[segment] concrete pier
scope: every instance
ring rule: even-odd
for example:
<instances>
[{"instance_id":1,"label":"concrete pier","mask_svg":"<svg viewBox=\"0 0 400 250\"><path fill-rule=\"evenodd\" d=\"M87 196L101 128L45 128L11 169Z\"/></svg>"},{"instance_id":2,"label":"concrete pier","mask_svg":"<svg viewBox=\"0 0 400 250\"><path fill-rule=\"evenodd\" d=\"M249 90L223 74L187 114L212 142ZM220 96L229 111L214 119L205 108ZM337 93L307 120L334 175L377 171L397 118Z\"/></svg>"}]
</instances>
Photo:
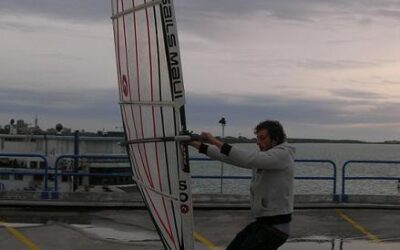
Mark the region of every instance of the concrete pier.
<instances>
[{"instance_id":1,"label":"concrete pier","mask_svg":"<svg viewBox=\"0 0 400 250\"><path fill-rule=\"evenodd\" d=\"M144 204L140 195L138 192L62 192L55 193L51 192L30 192L8 191L4 191L0 193L0 206L29 206L70 207L93 207L100 208L104 207L119 208L123 207L134 208L144 208ZM346 196L346 202L341 201L340 197L332 197L332 195L295 195L295 208L313 208L315 207L322 208L326 207L333 208L365 207L370 208L400 208L400 196L374 195L350 195ZM193 194L193 203L196 208L249 208L249 196L236 194Z\"/></svg>"},{"instance_id":2,"label":"concrete pier","mask_svg":"<svg viewBox=\"0 0 400 250\"><path fill-rule=\"evenodd\" d=\"M138 193L112 192L94 193L88 192L61 193L43 192L11 192L0 192L0 229L1 249L60 250L72 249L76 250L87 249L105 250L117 248L121 250L159 250L164 249L140 196ZM290 239L280 250L318 250L323 249L336 250L361 250L378 249L391 250L400 249L400 196L376 196L354 195L346 197L347 202L340 202L339 198L328 195L296 195L295 200L295 208ZM245 195L195 194L193 198L195 209L194 213L195 227L196 250L212 250L223 249L242 228L253 220L249 208L249 197Z\"/></svg>"},{"instance_id":3,"label":"concrete pier","mask_svg":"<svg viewBox=\"0 0 400 250\"><path fill-rule=\"evenodd\" d=\"M0 228L1 249L58 250L84 250L88 249L105 250L115 249L124 250L159 250L164 249L145 209L111 209L43 207L27 208L21 207L17 208L1 207L0 212L1 221ZM338 209L330 208L314 209L296 209L294 213L290 239L280 250L344 250L391 250L400 249L400 209ZM240 229L253 220L248 209L195 209L194 214L196 233L209 242L205 244L196 236L196 250L223 249Z\"/></svg>"}]
</instances>

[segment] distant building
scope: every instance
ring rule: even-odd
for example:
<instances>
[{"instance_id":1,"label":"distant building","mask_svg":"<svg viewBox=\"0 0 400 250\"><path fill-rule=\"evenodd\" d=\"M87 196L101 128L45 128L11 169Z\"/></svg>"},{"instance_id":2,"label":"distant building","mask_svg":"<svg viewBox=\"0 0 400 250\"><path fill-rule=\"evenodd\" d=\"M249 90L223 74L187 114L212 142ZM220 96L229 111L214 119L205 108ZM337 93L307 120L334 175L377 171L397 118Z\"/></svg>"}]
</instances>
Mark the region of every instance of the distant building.
<instances>
[{"instance_id":1,"label":"distant building","mask_svg":"<svg viewBox=\"0 0 400 250\"><path fill-rule=\"evenodd\" d=\"M19 133L23 132L27 132L28 128L28 124L27 123L26 124L24 120L20 119L21 120L17 120L16 127L16 128Z\"/></svg>"}]
</instances>

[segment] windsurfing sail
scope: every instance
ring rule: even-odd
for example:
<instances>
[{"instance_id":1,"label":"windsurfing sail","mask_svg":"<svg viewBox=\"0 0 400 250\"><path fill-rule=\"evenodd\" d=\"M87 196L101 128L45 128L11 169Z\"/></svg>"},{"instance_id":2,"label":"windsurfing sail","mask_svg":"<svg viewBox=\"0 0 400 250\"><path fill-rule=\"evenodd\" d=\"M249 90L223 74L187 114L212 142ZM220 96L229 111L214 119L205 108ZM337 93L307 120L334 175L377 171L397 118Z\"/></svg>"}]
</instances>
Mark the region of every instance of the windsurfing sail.
<instances>
[{"instance_id":1,"label":"windsurfing sail","mask_svg":"<svg viewBox=\"0 0 400 250\"><path fill-rule=\"evenodd\" d=\"M120 105L126 140L126 145L133 171L134 179L138 186L162 241L165 249L194 250L193 235L193 219L187 146L175 139L186 129L185 112L184 108L185 100L175 14L172 0L112 0L112 17L114 34Z\"/></svg>"}]
</instances>

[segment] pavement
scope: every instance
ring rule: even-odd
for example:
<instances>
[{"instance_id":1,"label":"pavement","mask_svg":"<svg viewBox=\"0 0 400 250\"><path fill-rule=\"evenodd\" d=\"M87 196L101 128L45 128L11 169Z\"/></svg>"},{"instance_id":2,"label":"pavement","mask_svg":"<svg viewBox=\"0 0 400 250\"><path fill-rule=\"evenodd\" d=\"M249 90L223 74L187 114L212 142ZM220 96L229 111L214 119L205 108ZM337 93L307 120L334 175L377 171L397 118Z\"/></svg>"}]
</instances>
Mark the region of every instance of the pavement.
<instances>
[{"instance_id":1,"label":"pavement","mask_svg":"<svg viewBox=\"0 0 400 250\"><path fill-rule=\"evenodd\" d=\"M164 249L145 209L103 209L88 208L20 207L0 207L0 249L25 250L64 250L68 249L79 250L87 249L106 250L159 250ZM394 250L400 249L400 209L340 208L314 208L310 209L296 209L294 213L290 237L288 241L280 250L325 250L370 250ZM223 249L241 228L253 220L248 209L196 209L194 213L196 236L196 250L212 250Z\"/></svg>"}]
</instances>

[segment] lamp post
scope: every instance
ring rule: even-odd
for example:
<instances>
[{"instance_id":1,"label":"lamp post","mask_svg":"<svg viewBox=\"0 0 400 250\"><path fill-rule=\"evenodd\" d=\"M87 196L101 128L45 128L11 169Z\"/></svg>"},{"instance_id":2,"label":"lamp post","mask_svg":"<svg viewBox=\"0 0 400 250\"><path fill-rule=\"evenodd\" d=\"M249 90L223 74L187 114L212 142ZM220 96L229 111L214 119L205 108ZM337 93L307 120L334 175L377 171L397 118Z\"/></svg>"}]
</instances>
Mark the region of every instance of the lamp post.
<instances>
[{"instance_id":1,"label":"lamp post","mask_svg":"<svg viewBox=\"0 0 400 250\"><path fill-rule=\"evenodd\" d=\"M17 130L15 123L15 121L16 120L12 119L10 121L10 127L9 134L14 135L16 135L18 133Z\"/></svg>"},{"instance_id":2,"label":"lamp post","mask_svg":"<svg viewBox=\"0 0 400 250\"><path fill-rule=\"evenodd\" d=\"M221 175L220 182L220 192L222 195L223 191L223 184L224 168L224 164L225 163L221 162L221 170L220 177ZM222 140L224 140L224 132L226 124L226 120L223 116L219 121L220 125L221 123L222 133Z\"/></svg>"}]
</instances>

